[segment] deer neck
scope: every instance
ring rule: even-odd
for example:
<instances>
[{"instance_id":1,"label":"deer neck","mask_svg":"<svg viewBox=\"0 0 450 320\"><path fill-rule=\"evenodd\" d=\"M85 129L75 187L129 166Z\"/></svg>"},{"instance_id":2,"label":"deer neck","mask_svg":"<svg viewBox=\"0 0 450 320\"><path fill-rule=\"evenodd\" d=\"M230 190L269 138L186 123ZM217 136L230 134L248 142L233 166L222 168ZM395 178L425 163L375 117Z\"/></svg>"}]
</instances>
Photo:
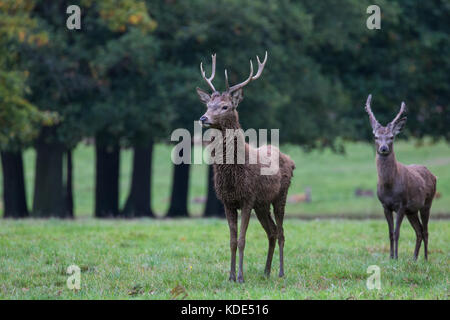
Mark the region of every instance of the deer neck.
<instances>
[{"instance_id":1,"label":"deer neck","mask_svg":"<svg viewBox=\"0 0 450 320\"><path fill-rule=\"evenodd\" d=\"M242 146L245 148L245 137L239 122L238 117L236 112L235 115L223 120L220 129L222 138L221 145L216 145L215 148L222 148L223 155L223 159L222 164L213 164L219 171L225 171L227 172L239 170L245 165L237 162L238 149ZM232 163L227 162L227 151L233 152L233 156L234 162ZM232 155L228 155L229 158Z\"/></svg>"},{"instance_id":2,"label":"deer neck","mask_svg":"<svg viewBox=\"0 0 450 320\"><path fill-rule=\"evenodd\" d=\"M230 117L229 121L222 127L222 133L224 150L223 159L226 165L226 158L228 150L233 151L233 156L234 162L231 167L237 169L238 169L243 165L237 163L238 148L241 146L245 146L245 138L240 124L238 118L237 113L235 113L235 117Z\"/></svg>"},{"instance_id":3,"label":"deer neck","mask_svg":"<svg viewBox=\"0 0 450 320\"><path fill-rule=\"evenodd\" d=\"M398 172L398 168L396 158L393 149L390 154L386 156L382 156L377 153L376 156L376 161L378 176L378 181L380 185L387 186L393 185L397 178Z\"/></svg>"}]
</instances>

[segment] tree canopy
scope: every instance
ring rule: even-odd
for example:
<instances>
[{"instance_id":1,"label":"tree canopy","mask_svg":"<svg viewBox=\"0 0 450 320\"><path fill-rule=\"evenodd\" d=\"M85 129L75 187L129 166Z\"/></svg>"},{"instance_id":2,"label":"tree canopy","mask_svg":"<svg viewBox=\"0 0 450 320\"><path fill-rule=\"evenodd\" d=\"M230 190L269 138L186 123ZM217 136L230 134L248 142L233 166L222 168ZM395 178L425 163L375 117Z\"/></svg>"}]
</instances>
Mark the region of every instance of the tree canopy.
<instances>
[{"instance_id":1,"label":"tree canopy","mask_svg":"<svg viewBox=\"0 0 450 320\"><path fill-rule=\"evenodd\" d=\"M30 17L30 13L33 8L33 3L12 1L1 1L0 12L0 131L0 150L16 149L27 145L35 138L41 125L49 125L58 121L56 115L49 112L39 112L38 108L29 101L26 96L29 91L27 83L29 72L24 66L23 60L20 54L20 48L25 44L36 47L47 43L47 34L35 31L36 21Z\"/></svg>"}]
</instances>

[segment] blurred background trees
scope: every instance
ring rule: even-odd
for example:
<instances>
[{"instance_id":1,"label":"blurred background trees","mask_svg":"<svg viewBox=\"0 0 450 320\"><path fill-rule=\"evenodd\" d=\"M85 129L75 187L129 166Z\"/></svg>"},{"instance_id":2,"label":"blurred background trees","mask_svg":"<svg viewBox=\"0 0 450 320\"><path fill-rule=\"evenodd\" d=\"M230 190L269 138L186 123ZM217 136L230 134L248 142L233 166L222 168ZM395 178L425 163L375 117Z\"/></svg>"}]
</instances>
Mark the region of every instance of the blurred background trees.
<instances>
[{"instance_id":1,"label":"blurred background trees","mask_svg":"<svg viewBox=\"0 0 450 320\"><path fill-rule=\"evenodd\" d=\"M196 96L195 87L205 88L198 67L202 60L209 70L211 53L217 53L217 74L214 82L219 91L224 89L223 69L227 68L231 84L239 82L248 74L248 61L268 50L269 58L263 77L247 88L239 111L242 128L280 128L281 142L298 145L306 149L327 148L342 152L345 140L368 140L371 136L363 106L368 94L374 94L373 107L378 119L385 124L396 113L401 101L406 101L409 111L406 136L450 140L448 104L450 91L449 73L450 39L448 27L450 4L445 1L434 0L423 2L403 0L377 2L381 9L381 30L366 29L368 0L320 1L277 1L203 0L181 1L172 0L78 1L18 1L0 0L0 146L2 158L4 216L22 217L28 215L23 176L22 150L31 146L37 151L32 216L73 217L72 150L83 140L94 141L96 153L95 165L95 217L153 217L151 205L152 160L154 143L169 142L170 132L177 128L193 129L193 122L201 116L204 108ZM189 164L174 165L171 196L168 217L188 216ZM131 184L123 208L119 207L120 181L120 152L122 148L133 148L133 164ZM66 8L73 3L81 7L81 30L68 30ZM205 215L224 215L212 188L212 177L210 173Z\"/></svg>"},{"instance_id":2,"label":"blurred background trees","mask_svg":"<svg viewBox=\"0 0 450 320\"><path fill-rule=\"evenodd\" d=\"M31 145L38 135L39 129L57 123L56 115L49 112L42 112L28 98L29 89L27 81L30 73L26 70L24 60L21 54L21 49L24 45L35 48L47 44L47 34L35 30L37 21L29 16L33 6L26 2L2 1L0 9L0 147L2 163L3 181L4 217L24 217L29 215L26 199L23 163L21 150Z\"/></svg>"}]
</instances>

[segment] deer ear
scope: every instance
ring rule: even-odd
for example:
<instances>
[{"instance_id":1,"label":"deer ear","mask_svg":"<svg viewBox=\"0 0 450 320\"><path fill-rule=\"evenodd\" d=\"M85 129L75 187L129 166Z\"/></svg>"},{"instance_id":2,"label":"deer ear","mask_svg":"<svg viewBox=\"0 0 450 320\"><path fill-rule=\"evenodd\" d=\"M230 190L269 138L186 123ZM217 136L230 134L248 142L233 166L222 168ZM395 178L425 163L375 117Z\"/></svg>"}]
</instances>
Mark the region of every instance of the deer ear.
<instances>
[{"instance_id":1,"label":"deer ear","mask_svg":"<svg viewBox=\"0 0 450 320\"><path fill-rule=\"evenodd\" d=\"M373 134L375 135L375 134L380 127L381 127L379 123L377 121L370 118L370 123L373 130Z\"/></svg>"},{"instance_id":2,"label":"deer ear","mask_svg":"<svg viewBox=\"0 0 450 320\"><path fill-rule=\"evenodd\" d=\"M201 101L206 104L210 101L211 97L210 95L198 87L196 89L198 94Z\"/></svg>"},{"instance_id":3,"label":"deer ear","mask_svg":"<svg viewBox=\"0 0 450 320\"><path fill-rule=\"evenodd\" d=\"M238 104L243 100L243 90L241 89L238 90L232 93L231 97L232 101L233 108L237 108Z\"/></svg>"},{"instance_id":4,"label":"deer ear","mask_svg":"<svg viewBox=\"0 0 450 320\"><path fill-rule=\"evenodd\" d=\"M406 123L407 117L403 117L394 123L391 123L391 128L394 135L398 135L402 130Z\"/></svg>"}]
</instances>

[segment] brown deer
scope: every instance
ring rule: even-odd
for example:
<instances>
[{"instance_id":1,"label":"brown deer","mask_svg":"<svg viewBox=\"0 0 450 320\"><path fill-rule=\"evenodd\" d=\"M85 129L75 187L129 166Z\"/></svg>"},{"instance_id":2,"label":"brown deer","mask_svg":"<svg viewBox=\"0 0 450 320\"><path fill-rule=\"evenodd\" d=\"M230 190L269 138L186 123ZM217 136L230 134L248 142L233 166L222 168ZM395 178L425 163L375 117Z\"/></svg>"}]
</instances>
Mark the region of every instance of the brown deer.
<instances>
[{"instance_id":1,"label":"brown deer","mask_svg":"<svg viewBox=\"0 0 450 320\"><path fill-rule=\"evenodd\" d=\"M424 252L426 261L428 257L428 223L430 215L430 210L436 190L436 178L425 166L419 165L404 165L396 161L393 145L395 136L399 134L404 126L407 118L402 116L406 110L405 102L402 102L400 110L396 117L385 127L381 126L376 119L371 109L371 95L369 95L365 107L369 117L375 139L376 155L376 162L378 174L377 195L384 209L384 213L389 227L390 249L390 257L398 260L398 243L400 232L400 227L405 214L415 231L416 235L416 244L414 254L414 259L417 260L418 255L422 240L424 241ZM394 231L393 215L392 211L396 211L396 224ZM420 210L420 221L418 213Z\"/></svg>"},{"instance_id":2,"label":"brown deer","mask_svg":"<svg viewBox=\"0 0 450 320\"><path fill-rule=\"evenodd\" d=\"M200 68L203 77L213 91L211 95L197 87L197 92L202 102L206 104L207 112L199 119L203 126L217 129L222 133L223 141L215 141L211 143L220 143L223 147L223 160L227 152L234 152L233 157L238 158L238 148L234 148L235 143L243 145L245 153L245 162L230 164L225 163L213 163L215 188L218 198L223 202L230 231L231 266L229 280L236 281L236 251L239 247L239 268L237 280L244 283L243 270L243 263L246 233L252 209L255 210L256 215L267 235L269 244L265 270L266 277L270 275L272 259L277 238L279 247L280 259L279 277L284 276L283 257L284 237L283 224L285 204L288 190L295 166L294 162L287 156L283 154L274 146L263 146L257 149L246 143L239 121L237 109L238 105L243 99L242 87L259 78L264 68L267 58L267 51L262 64L257 56L258 72L253 76L253 65L250 59L250 76L243 82L230 87L226 70L225 69L226 91L219 93L211 83L215 75L216 55L212 55L212 75L207 79L201 63ZM268 155L277 157L279 161L278 171L271 175L262 175L261 170L264 166L268 166ZM241 221L239 239L237 239L237 229L238 209L241 209ZM271 216L270 207L271 203L274 208L275 224ZM252 164L249 160L252 155L256 155L257 162Z\"/></svg>"}]
</instances>

